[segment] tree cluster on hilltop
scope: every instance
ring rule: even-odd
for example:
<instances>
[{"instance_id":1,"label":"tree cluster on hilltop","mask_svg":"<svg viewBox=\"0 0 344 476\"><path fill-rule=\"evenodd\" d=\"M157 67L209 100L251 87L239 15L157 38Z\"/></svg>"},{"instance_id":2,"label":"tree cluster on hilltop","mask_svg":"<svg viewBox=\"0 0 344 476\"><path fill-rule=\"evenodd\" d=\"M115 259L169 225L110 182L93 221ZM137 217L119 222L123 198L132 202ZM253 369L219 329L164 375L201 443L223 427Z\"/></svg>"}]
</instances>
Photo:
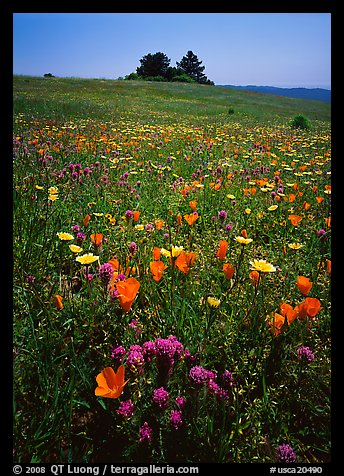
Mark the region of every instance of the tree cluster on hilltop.
<instances>
[{"instance_id":1,"label":"tree cluster on hilltop","mask_svg":"<svg viewBox=\"0 0 344 476\"><path fill-rule=\"evenodd\" d=\"M161 52L157 52L154 54L149 53L140 59L140 66L136 68L136 73L131 73L124 78L128 80L138 79L158 81L196 82L201 84L214 85L214 82L208 79L204 73L205 67L195 54L191 51L188 51L186 55L182 58L180 62L176 62L176 67L170 66L170 60L167 55Z\"/></svg>"}]
</instances>

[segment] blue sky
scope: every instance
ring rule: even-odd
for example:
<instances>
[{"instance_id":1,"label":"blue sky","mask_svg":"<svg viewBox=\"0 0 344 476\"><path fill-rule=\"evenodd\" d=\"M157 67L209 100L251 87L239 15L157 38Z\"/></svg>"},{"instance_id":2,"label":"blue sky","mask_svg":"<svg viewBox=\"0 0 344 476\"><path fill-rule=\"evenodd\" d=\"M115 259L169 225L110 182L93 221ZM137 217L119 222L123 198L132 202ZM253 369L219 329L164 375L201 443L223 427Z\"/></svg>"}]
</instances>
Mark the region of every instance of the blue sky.
<instances>
[{"instance_id":1,"label":"blue sky","mask_svg":"<svg viewBox=\"0 0 344 476\"><path fill-rule=\"evenodd\" d=\"M13 18L13 73L40 76L48 72L60 77L75 77L116 79L136 71L142 57L149 53L163 52L169 57L172 67L191 49L203 63L205 75L216 84L246 85L250 84L286 87L314 87L331 88L331 13L14 13Z\"/></svg>"}]
</instances>

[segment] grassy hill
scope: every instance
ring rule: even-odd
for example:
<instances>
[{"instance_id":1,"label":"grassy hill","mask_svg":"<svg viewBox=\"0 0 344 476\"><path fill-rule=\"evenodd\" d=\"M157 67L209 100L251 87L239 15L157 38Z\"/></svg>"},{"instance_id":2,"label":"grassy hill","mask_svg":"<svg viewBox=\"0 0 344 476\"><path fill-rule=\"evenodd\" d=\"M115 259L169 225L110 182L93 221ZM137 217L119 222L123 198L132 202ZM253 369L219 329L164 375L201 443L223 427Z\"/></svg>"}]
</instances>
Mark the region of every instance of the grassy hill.
<instances>
[{"instance_id":1,"label":"grassy hill","mask_svg":"<svg viewBox=\"0 0 344 476\"><path fill-rule=\"evenodd\" d=\"M203 116L213 118L218 115L219 119L227 117L230 108L235 112L230 116L235 120L242 118L264 121L278 120L283 122L290 119L297 114L304 114L312 121L322 121L329 122L331 118L331 109L330 104L309 100L281 97L241 90L194 84L114 80L67 78L47 78L20 76L14 76L13 84L14 104L14 113L38 113L46 117L64 116L69 117L92 117L113 118L117 115L135 114L143 120L154 120L154 115L158 116L159 122L166 116L177 115L181 117Z\"/></svg>"}]
</instances>

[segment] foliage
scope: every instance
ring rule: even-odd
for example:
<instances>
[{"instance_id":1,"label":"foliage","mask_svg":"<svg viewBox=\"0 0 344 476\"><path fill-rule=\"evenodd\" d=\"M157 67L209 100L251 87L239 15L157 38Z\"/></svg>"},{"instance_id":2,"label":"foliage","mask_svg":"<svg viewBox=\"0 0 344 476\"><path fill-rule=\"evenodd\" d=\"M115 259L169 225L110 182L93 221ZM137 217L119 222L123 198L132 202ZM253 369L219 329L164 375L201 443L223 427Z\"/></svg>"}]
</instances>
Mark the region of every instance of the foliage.
<instances>
[{"instance_id":1,"label":"foliage","mask_svg":"<svg viewBox=\"0 0 344 476\"><path fill-rule=\"evenodd\" d=\"M300 463L319 464L330 460L331 318L331 132L328 107L321 103L312 111L306 101L258 97L195 84L136 81L111 81L14 77L13 192L13 252L14 460L18 462L119 462L128 463L276 462L282 453L277 448L292 448L288 455ZM289 120L301 106L314 125L310 130L293 131ZM228 114L229 100L236 113Z\"/></svg>"},{"instance_id":2,"label":"foliage","mask_svg":"<svg viewBox=\"0 0 344 476\"><path fill-rule=\"evenodd\" d=\"M140 60L141 66L137 67L136 71L138 75L144 78L151 77L156 77L160 76L165 77L167 72L167 70L170 64L170 60L163 52L158 52L154 54L149 53L149 54L143 56Z\"/></svg>"},{"instance_id":3,"label":"foliage","mask_svg":"<svg viewBox=\"0 0 344 476\"><path fill-rule=\"evenodd\" d=\"M306 130L310 128L310 123L308 118L302 114L297 114L299 115L294 116L291 122L291 127L299 129L304 129Z\"/></svg>"}]
</instances>

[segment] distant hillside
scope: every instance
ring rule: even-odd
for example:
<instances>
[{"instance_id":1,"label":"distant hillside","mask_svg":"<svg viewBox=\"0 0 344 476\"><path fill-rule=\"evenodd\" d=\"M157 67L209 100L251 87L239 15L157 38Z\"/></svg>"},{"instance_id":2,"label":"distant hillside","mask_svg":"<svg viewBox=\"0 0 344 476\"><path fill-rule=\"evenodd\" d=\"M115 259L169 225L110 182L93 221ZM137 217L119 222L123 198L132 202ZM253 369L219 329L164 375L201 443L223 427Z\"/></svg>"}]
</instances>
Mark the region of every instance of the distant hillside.
<instances>
[{"instance_id":1,"label":"distant hillside","mask_svg":"<svg viewBox=\"0 0 344 476\"><path fill-rule=\"evenodd\" d=\"M223 85L217 85L221 87L232 88L256 92L261 93L270 94L278 96L284 96L294 98L317 100L325 102L331 102L331 90L324 89L320 88L283 88L268 86L263 86L249 85L245 86Z\"/></svg>"}]
</instances>

